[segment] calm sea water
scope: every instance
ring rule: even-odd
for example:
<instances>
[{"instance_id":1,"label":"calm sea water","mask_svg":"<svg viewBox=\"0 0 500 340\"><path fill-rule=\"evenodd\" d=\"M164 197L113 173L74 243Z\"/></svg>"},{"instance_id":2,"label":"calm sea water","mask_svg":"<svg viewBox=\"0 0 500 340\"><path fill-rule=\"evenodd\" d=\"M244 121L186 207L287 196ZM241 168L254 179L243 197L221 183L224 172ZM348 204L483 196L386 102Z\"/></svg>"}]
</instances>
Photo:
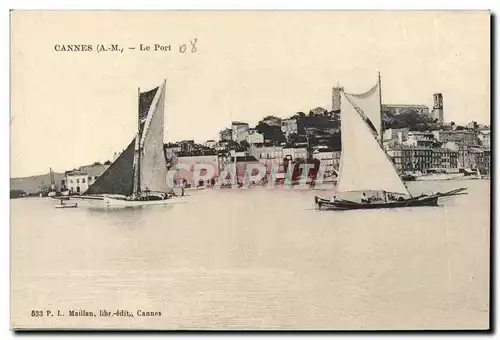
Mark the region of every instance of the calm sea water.
<instances>
[{"instance_id":1,"label":"calm sea water","mask_svg":"<svg viewBox=\"0 0 500 340\"><path fill-rule=\"evenodd\" d=\"M468 186L469 194L448 199L439 207L344 212L314 211L313 195L327 195L329 192L277 190L258 188L243 190L204 190L191 192L185 203L112 211L83 209L54 209L55 200L38 198L11 200L11 231L12 327L25 327L189 329L412 329L488 328L489 307L490 182L485 180L467 181L417 182L408 183L413 194ZM138 309L162 313L156 317L68 317L70 308L90 311L126 309L135 315ZM63 316L37 318L30 315L33 309L60 310Z\"/></svg>"}]
</instances>

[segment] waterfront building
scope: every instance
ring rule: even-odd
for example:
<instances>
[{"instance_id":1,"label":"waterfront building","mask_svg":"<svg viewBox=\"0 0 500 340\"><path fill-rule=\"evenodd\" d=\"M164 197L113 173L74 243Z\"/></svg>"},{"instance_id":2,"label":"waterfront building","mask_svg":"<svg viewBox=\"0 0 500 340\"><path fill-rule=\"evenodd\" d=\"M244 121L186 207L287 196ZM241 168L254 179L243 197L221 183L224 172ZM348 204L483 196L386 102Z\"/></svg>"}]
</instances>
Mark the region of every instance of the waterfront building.
<instances>
[{"instance_id":1,"label":"waterfront building","mask_svg":"<svg viewBox=\"0 0 500 340\"><path fill-rule=\"evenodd\" d=\"M237 179L237 183L244 183L245 178L247 170L247 168L248 170L250 165L256 165L261 163L253 156L251 155L246 155L242 156L236 156L235 159L235 163ZM255 170L250 174L253 175L257 175L257 170ZM254 183L249 183L252 184L256 184Z\"/></svg>"},{"instance_id":2,"label":"waterfront building","mask_svg":"<svg viewBox=\"0 0 500 340\"><path fill-rule=\"evenodd\" d=\"M432 167L432 160L433 152L431 148L419 147L405 146L401 146L389 151L388 149L387 153L390 158L395 166L396 170L403 171L424 171Z\"/></svg>"},{"instance_id":3,"label":"waterfront building","mask_svg":"<svg viewBox=\"0 0 500 340\"><path fill-rule=\"evenodd\" d=\"M199 175L204 176L208 175L208 171L213 171L213 175L209 179L216 179L219 175L220 168L218 155L214 152L207 152L203 153L199 153L185 154L181 153L178 155L176 164L178 169L174 175L174 179L175 183L179 184L185 181L192 186L206 186L210 184L210 180L205 181L202 183L194 183L195 169ZM206 165L207 167L202 168L202 165ZM196 169L197 165L201 168Z\"/></svg>"},{"instance_id":4,"label":"waterfront building","mask_svg":"<svg viewBox=\"0 0 500 340\"><path fill-rule=\"evenodd\" d=\"M402 162L403 164L402 148L399 146L396 147L388 150L386 152L388 156L393 163L396 170L396 171L400 172L404 169L403 168Z\"/></svg>"},{"instance_id":5,"label":"waterfront building","mask_svg":"<svg viewBox=\"0 0 500 340\"><path fill-rule=\"evenodd\" d=\"M476 148L472 147L474 148L470 148L469 152L469 156L471 164L471 168L473 169L477 169L478 168L489 174L490 162L490 149L486 149Z\"/></svg>"},{"instance_id":6,"label":"waterfront building","mask_svg":"<svg viewBox=\"0 0 500 340\"><path fill-rule=\"evenodd\" d=\"M441 148L422 147L404 146L399 146L393 149L387 150L387 154L392 161L397 171L419 171L424 172L429 169L458 169L459 165L458 158L458 152L454 150L445 147Z\"/></svg>"},{"instance_id":7,"label":"waterfront building","mask_svg":"<svg viewBox=\"0 0 500 340\"><path fill-rule=\"evenodd\" d=\"M284 164L283 147L281 146L259 146L251 145L249 149L250 154L256 158L260 164L264 165L268 174L273 167L283 169Z\"/></svg>"},{"instance_id":8,"label":"waterfront building","mask_svg":"<svg viewBox=\"0 0 500 340\"><path fill-rule=\"evenodd\" d=\"M66 172L65 187L71 192L69 193L77 193L79 194L85 192L88 188L88 175L85 173L77 169L74 170Z\"/></svg>"},{"instance_id":9,"label":"waterfront building","mask_svg":"<svg viewBox=\"0 0 500 340\"><path fill-rule=\"evenodd\" d=\"M432 155L432 168L445 169L454 169L458 168L458 152L451 149L445 148L434 148Z\"/></svg>"},{"instance_id":10,"label":"waterfront building","mask_svg":"<svg viewBox=\"0 0 500 340\"><path fill-rule=\"evenodd\" d=\"M465 168L470 169L475 167L476 165L476 157L475 153L477 149L477 148L471 146L471 145L460 143L462 144L458 144L458 151L457 149L458 158L457 162L459 168Z\"/></svg>"},{"instance_id":11,"label":"waterfront building","mask_svg":"<svg viewBox=\"0 0 500 340\"><path fill-rule=\"evenodd\" d=\"M63 185L65 187L72 193L82 193L86 191L90 185L94 183L98 178L100 176L105 172L109 165L105 165L98 163L90 165L82 166L78 169L71 170L65 173L65 179Z\"/></svg>"}]
</instances>

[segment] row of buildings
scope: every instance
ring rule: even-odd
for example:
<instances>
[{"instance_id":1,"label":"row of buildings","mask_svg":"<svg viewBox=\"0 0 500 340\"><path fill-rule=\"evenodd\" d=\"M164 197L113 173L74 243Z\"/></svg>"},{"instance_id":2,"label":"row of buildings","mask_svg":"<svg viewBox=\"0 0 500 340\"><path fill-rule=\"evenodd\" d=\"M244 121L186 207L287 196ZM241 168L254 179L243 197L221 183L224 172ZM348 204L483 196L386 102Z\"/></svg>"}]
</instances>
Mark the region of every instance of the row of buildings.
<instances>
[{"instance_id":1,"label":"row of buildings","mask_svg":"<svg viewBox=\"0 0 500 340\"><path fill-rule=\"evenodd\" d=\"M400 173L415 171L425 172L430 169L440 169L449 172L458 172L460 168L471 169L479 169L484 173L489 173L491 158L490 145L491 141L490 130L459 130L420 132L407 129L389 129L384 132L384 149L396 168ZM258 164L263 165L268 173L273 169L277 169L281 172L285 172L286 165L306 160L318 160L325 176L335 178L339 169L341 154L341 150L335 150L326 145L320 145L313 147L306 145L267 145L263 142L255 143L249 143L245 148L231 140L215 141L208 141L203 144L198 144L191 140L165 144L165 154L171 165L183 164L185 168L193 169L197 164L210 165L215 170L211 177L217 178L228 164L235 164L239 180L244 176L244 172L248 164ZM75 193L82 193L106 170L109 165L96 163L66 172L60 185ZM192 172L181 168L177 175L177 180L186 180L192 184Z\"/></svg>"},{"instance_id":2,"label":"row of buildings","mask_svg":"<svg viewBox=\"0 0 500 340\"><path fill-rule=\"evenodd\" d=\"M228 164L235 164L239 176L248 164L261 164L270 172L274 167L284 171L287 166L298 162L317 160L324 171L325 176L335 177L339 168L341 153L340 132L341 94L344 88L334 87L332 93L332 111L320 107L314 108L307 114L300 112L288 118L269 116L265 117L253 128L247 122L233 121L230 126L220 131L218 140L208 140L201 145L192 140L188 140L164 144L165 155L169 167L180 163L191 169L198 164L211 165L214 170L213 177L218 177ZM491 142L490 131L488 127L472 122L463 127L444 122L443 95L437 92L433 97L433 105L431 109L425 105L382 105L383 113L393 118L403 116L409 112L432 119L435 128L430 131L412 131L412 127L395 129L391 128L385 130L383 136L383 146L387 154L399 172L418 171L424 172L430 169L441 169L450 172L457 171L461 168L478 169L486 173L490 172ZM75 193L83 192L106 170L108 165L95 164L66 172L62 185ZM179 170L177 180L192 180L190 171Z\"/></svg>"},{"instance_id":3,"label":"row of buildings","mask_svg":"<svg viewBox=\"0 0 500 340\"><path fill-rule=\"evenodd\" d=\"M408 128L398 129L387 129L384 133L384 141L383 146L388 156L400 173L416 171L424 172L430 169L438 169L450 172L458 172L462 169L479 169L484 173L489 173L491 159L491 134L489 129L472 122L465 127L460 127L453 124L443 125L443 129L432 131L412 131ZM242 135L242 131L250 131L238 141L229 138L222 134L219 141L211 140L199 146L193 141L184 141L166 145L166 153L168 158L173 160L171 164L212 164L217 169L223 169L226 163L234 162L258 163L264 166L268 172L274 167L278 167L282 172L287 164L310 160L319 160L326 176L336 177L339 168L341 152L341 148L336 148L326 144L318 144L312 145L309 140L303 140L297 139L293 142L274 143L262 137L256 141L248 138L257 132L251 129L245 130L247 124L240 122L234 122L231 129L225 129L232 132L231 136L237 137ZM277 120L270 117L266 121L282 128L289 125L282 120L279 126Z\"/></svg>"},{"instance_id":4,"label":"row of buildings","mask_svg":"<svg viewBox=\"0 0 500 340\"><path fill-rule=\"evenodd\" d=\"M489 174L491 158L491 133L489 129L478 129L442 130L425 132L413 131L406 129L390 129L384 132L384 143L387 154L391 157L396 169L402 171L425 171L431 169L441 169L450 172L458 171L460 169L479 169L483 172Z\"/></svg>"}]
</instances>

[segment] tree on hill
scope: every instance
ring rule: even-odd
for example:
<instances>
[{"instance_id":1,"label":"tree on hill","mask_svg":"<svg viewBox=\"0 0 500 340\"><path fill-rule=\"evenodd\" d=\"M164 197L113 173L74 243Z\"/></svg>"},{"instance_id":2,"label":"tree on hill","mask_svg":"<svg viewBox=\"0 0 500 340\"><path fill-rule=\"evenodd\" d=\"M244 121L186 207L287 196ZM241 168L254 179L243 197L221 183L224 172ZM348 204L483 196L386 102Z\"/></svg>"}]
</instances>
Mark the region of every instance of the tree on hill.
<instances>
[{"instance_id":1,"label":"tree on hill","mask_svg":"<svg viewBox=\"0 0 500 340\"><path fill-rule=\"evenodd\" d=\"M262 120L262 121L267 120L271 120L275 119L278 120L282 120L280 119L282 118L278 117L272 115L269 115L265 116Z\"/></svg>"},{"instance_id":2,"label":"tree on hill","mask_svg":"<svg viewBox=\"0 0 500 340\"><path fill-rule=\"evenodd\" d=\"M329 147L330 146L334 151L340 151L341 149L341 133L334 133L331 138Z\"/></svg>"},{"instance_id":3,"label":"tree on hill","mask_svg":"<svg viewBox=\"0 0 500 340\"><path fill-rule=\"evenodd\" d=\"M383 121L384 129L393 128L409 128L410 130L421 131L425 131L435 129L437 126L437 122L434 118L427 114L421 113L414 109L409 108L411 109L403 110L398 114L395 114L388 110L383 110Z\"/></svg>"},{"instance_id":4,"label":"tree on hill","mask_svg":"<svg viewBox=\"0 0 500 340\"><path fill-rule=\"evenodd\" d=\"M265 123L260 122L256 127L256 130L260 133L264 135L264 139L268 139L276 143L286 142L286 138L282 131L280 127L275 126L271 126Z\"/></svg>"},{"instance_id":5,"label":"tree on hill","mask_svg":"<svg viewBox=\"0 0 500 340\"><path fill-rule=\"evenodd\" d=\"M294 144L299 140L299 135L296 133L290 133L287 138L289 143L293 145Z\"/></svg>"}]
</instances>

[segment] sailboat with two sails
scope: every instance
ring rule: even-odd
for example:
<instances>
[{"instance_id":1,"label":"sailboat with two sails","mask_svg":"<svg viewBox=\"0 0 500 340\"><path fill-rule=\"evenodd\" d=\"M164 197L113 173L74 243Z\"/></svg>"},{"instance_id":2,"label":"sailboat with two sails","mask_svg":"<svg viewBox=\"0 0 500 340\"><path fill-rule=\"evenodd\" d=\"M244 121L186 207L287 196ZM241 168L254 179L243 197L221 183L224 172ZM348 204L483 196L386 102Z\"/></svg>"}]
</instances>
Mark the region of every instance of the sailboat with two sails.
<instances>
[{"instance_id":1,"label":"sailboat with two sails","mask_svg":"<svg viewBox=\"0 0 500 340\"><path fill-rule=\"evenodd\" d=\"M378 81L373 88L361 94L350 94L342 91L341 110L341 143L342 147L336 195L330 198L322 198L315 195L315 204L319 209L336 210L371 209L410 207L437 206L439 198L462 194L467 189L461 188L446 192L426 195L412 196L405 184L398 174L391 161L383 149L383 134L382 123L380 73ZM366 196L367 192L373 196Z\"/></svg>"},{"instance_id":2,"label":"sailboat with two sails","mask_svg":"<svg viewBox=\"0 0 500 340\"><path fill-rule=\"evenodd\" d=\"M167 164L163 146L164 126L164 111L166 91L166 79L160 86L145 92L138 91L138 123L135 135L127 147L107 169L79 198L86 201L109 207L129 207L162 204L167 203L167 199L171 197L171 191L167 184Z\"/></svg>"}]
</instances>

